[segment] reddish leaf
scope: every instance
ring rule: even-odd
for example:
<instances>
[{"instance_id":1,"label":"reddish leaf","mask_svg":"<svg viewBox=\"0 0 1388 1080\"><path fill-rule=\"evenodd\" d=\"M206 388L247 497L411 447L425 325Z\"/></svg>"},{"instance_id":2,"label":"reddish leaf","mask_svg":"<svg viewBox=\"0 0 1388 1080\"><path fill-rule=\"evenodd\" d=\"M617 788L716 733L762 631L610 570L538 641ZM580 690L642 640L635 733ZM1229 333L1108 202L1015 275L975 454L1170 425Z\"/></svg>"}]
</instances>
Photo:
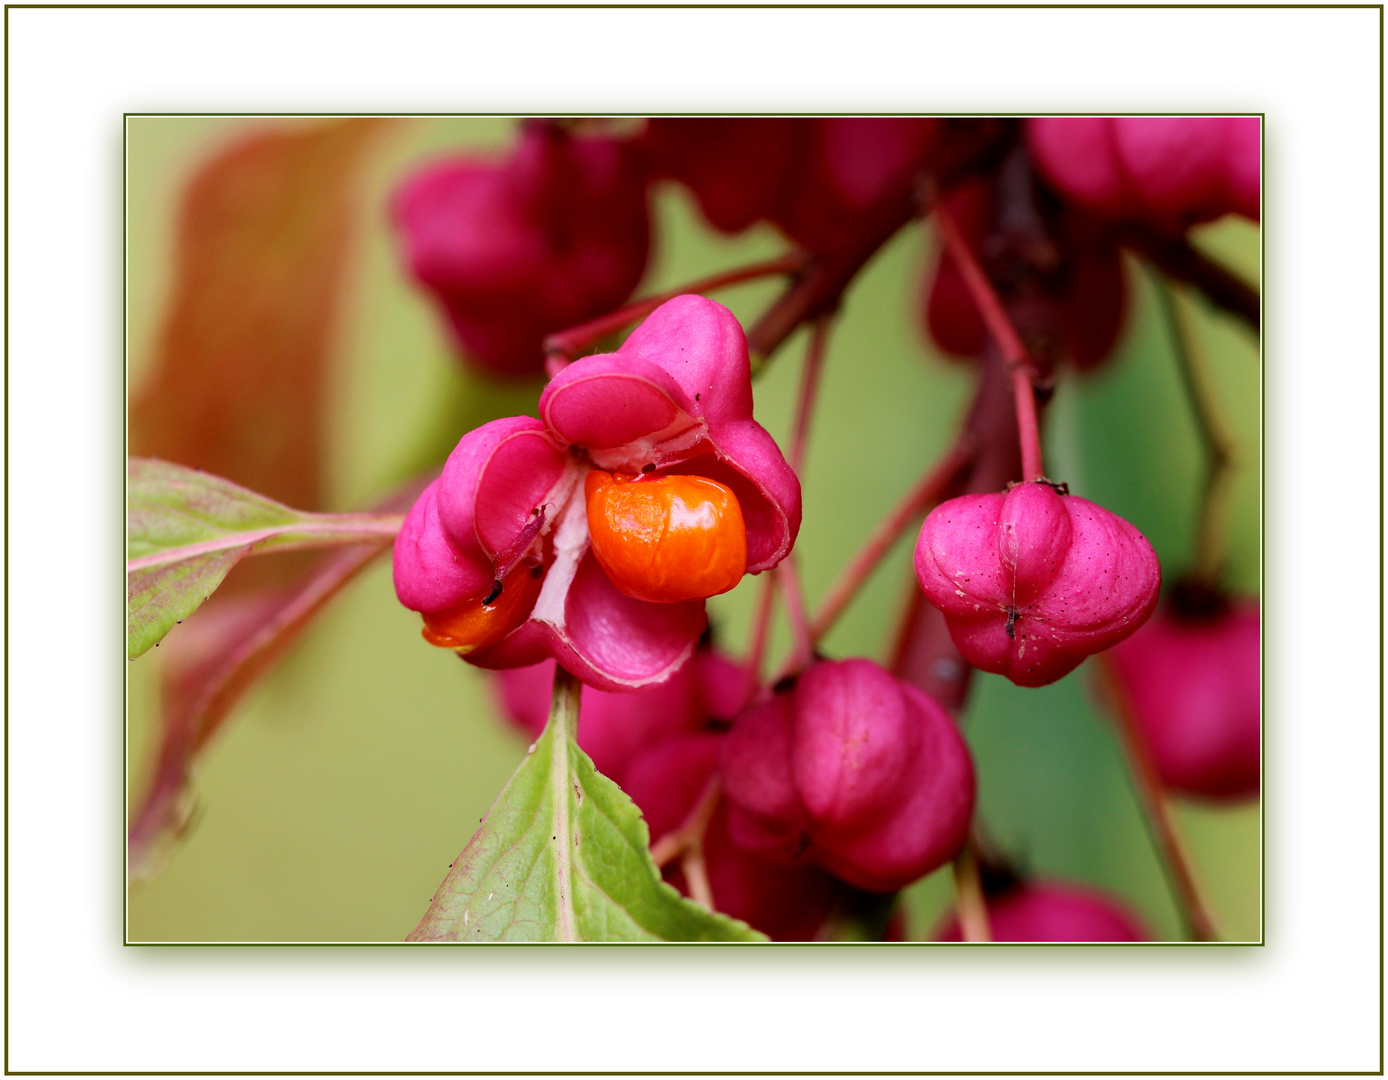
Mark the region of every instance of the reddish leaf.
<instances>
[{"instance_id":1,"label":"reddish leaf","mask_svg":"<svg viewBox=\"0 0 1388 1080\"><path fill-rule=\"evenodd\" d=\"M260 131L240 139L204 165L190 181L181 210L175 260L175 287L150 374L130 408L132 453L162 458L209 471L293 506L311 510L322 507L321 451L325 422L324 378L330 356L335 318L340 308L351 233L358 215L354 200L361 167L384 121L356 119Z\"/></svg>"},{"instance_id":2,"label":"reddish leaf","mask_svg":"<svg viewBox=\"0 0 1388 1080\"><path fill-rule=\"evenodd\" d=\"M161 714L161 739L145 796L130 820L128 865L133 876L150 874L163 851L187 829L191 807L189 780L193 761L245 694L273 666L327 603L376 558L391 550L389 544L375 543L320 554L290 586L229 595L219 594L165 640ZM432 475L405 485L374 509L380 512L397 512L411 505Z\"/></svg>"}]
</instances>

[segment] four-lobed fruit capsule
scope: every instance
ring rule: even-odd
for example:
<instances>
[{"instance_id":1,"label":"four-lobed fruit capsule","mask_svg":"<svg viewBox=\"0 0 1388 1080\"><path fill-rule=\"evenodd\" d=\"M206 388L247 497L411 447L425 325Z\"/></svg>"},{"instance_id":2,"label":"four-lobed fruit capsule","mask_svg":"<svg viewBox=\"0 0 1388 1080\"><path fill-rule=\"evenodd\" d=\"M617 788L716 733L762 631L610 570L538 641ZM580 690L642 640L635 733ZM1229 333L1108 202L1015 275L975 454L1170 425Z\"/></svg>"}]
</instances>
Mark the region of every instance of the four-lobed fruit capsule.
<instances>
[{"instance_id":1,"label":"four-lobed fruit capsule","mask_svg":"<svg viewBox=\"0 0 1388 1080\"><path fill-rule=\"evenodd\" d=\"M975 781L970 753L950 715L928 696L865 659L817 662L800 675L795 687L745 711L735 719L719 760L724 790L732 807L730 826L735 844L788 864L817 863L842 880L866 891L885 892L899 889L948 861L964 842L974 803Z\"/></svg>"},{"instance_id":2,"label":"four-lobed fruit capsule","mask_svg":"<svg viewBox=\"0 0 1388 1080\"><path fill-rule=\"evenodd\" d=\"M1044 686L1066 675L1091 654L1104 650L1134 633L1155 609L1160 585L1160 566L1149 542L1134 526L1103 508L1080 497L1060 494L1046 481L1017 484L1008 493L963 496L941 504L925 519L915 553L916 574L927 597L944 615L952 638L964 658L981 670L1001 674L1020 686Z\"/></svg>"}]
</instances>

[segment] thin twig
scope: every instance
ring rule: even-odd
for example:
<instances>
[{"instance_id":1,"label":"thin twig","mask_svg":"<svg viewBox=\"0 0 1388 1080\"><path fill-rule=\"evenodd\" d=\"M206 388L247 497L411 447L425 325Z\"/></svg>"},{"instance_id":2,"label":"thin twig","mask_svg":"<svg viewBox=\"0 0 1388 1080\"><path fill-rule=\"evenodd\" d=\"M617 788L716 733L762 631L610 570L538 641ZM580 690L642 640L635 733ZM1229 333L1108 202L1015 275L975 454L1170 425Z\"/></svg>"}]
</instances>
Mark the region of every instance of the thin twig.
<instances>
[{"instance_id":1,"label":"thin twig","mask_svg":"<svg viewBox=\"0 0 1388 1080\"><path fill-rule=\"evenodd\" d=\"M795 250L774 259L737 268L704 278L658 295L637 301L617 311L571 328L549 335L544 342L545 353L561 357L570 357L609 334L643 318L667 301L684 294L702 294L733 285L780 274L797 274L805 268L810 257L807 252Z\"/></svg>"},{"instance_id":2,"label":"thin twig","mask_svg":"<svg viewBox=\"0 0 1388 1080\"><path fill-rule=\"evenodd\" d=\"M716 771L709 778L696 801L677 828L661 837L651 848L652 857L657 866L663 867L677 857L682 856L693 844L701 844L719 800L722 791Z\"/></svg>"},{"instance_id":3,"label":"thin twig","mask_svg":"<svg viewBox=\"0 0 1388 1080\"><path fill-rule=\"evenodd\" d=\"M919 201L912 197L905 197L877 208L872 220L863 224L862 230L833 253L817 254L794 284L765 312L748 333L747 338L754 372L758 370L802 323L836 308L844 292L860 270L884 244L921 211Z\"/></svg>"},{"instance_id":4,"label":"thin twig","mask_svg":"<svg viewBox=\"0 0 1388 1080\"><path fill-rule=\"evenodd\" d=\"M813 413L833 318L832 314L825 314L818 317L814 324L803 368L789 459L790 466L802 480L808 445L809 428Z\"/></svg>"},{"instance_id":5,"label":"thin twig","mask_svg":"<svg viewBox=\"0 0 1388 1080\"><path fill-rule=\"evenodd\" d=\"M1229 514L1229 498L1234 465L1233 445L1216 407L1207 372L1202 364L1181 308L1181 299L1159 271L1152 270L1151 275L1167 325L1184 391L1206 453L1207 466L1198 515L1192 564L1192 577L1212 586L1218 581Z\"/></svg>"},{"instance_id":6,"label":"thin twig","mask_svg":"<svg viewBox=\"0 0 1388 1080\"><path fill-rule=\"evenodd\" d=\"M977 855L971 836L953 860L952 868L956 897L956 906L962 938L965 942L989 942L993 940L985 896L983 891Z\"/></svg>"},{"instance_id":7,"label":"thin twig","mask_svg":"<svg viewBox=\"0 0 1388 1080\"><path fill-rule=\"evenodd\" d=\"M792 635L792 648L781 677L799 671L808 666L814 656L814 644L795 557L792 552L776 568L779 589L782 595Z\"/></svg>"},{"instance_id":8,"label":"thin twig","mask_svg":"<svg viewBox=\"0 0 1388 1080\"><path fill-rule=\"evenodd\" d=\"M690 898L701 904L710 911L715 910L715 902L707 872L702 843L691 846L681 858L681 869L684 875Z\"/></svg>"},{"instance_id":9,"label":"thin twig","mask_svg":"<svg viewBox=\"0 0 1388 1080\"><path fill-rule=\"evenodd\" d=\"M775 598L776 576L773 571L762 575L751 628L748 652L744 664L746 675L746 688L743 699L744 703L750 701L760 681L762 665L769 636L770 622Z\"/></svg>"},{"instance_id":10,"label":"thin twig","mask_svg":"<svg viewBox=\"0 0 1388 1080\"><path fill-rule=\"evenodd\" d=\"M811 625L811 640L816 644L822 640L865 582L912 522L937 502L974 458L973 441L964 435L951 449L945 458L933 466L879 524L827 592Z\"/></svg>"},{"instance_id":11,"label":"thin twig","mask_svg":"<svg viewBox=\"0 0 1388 1080\"><path fill-rule=\"evenodd\" d=\"M1261 330L1261 300L1258 289L1250 285L1224 266L1195 248L1183 238L1173 237L1134 227L1124 233L1123 240L1166 274L1193 286L1209 301L1238 318L1256 334Z\"/></svg>"},{"instance_id":12,"label":"thin twig","mask_svg":"<svg viewBox=\"0 0 1388 1080\"><path fill-rule=\"evenodd\" d=\"M1149 749L1137 725L1131 704L1111 663L1104 653L1096 658L1114 703L1122 740L1149 832L1159 855L1176 903L1191 938L1198 941L1214 941L1218 938L1215 920L1196 878L1191 861L1173 814L1170 802Z\"/></svg>"}]
</instances>

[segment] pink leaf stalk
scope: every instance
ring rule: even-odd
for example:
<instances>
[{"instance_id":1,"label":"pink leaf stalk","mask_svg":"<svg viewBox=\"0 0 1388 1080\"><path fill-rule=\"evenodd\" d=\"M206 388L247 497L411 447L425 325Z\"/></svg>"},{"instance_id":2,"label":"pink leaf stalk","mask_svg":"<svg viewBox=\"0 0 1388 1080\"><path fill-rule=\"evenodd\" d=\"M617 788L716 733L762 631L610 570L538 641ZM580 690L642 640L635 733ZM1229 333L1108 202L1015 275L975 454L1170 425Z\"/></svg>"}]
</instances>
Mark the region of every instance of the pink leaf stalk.
<instances>
[{"instance_id":1,"label":"pink leaf stalk","mask_svg":"<svg viewBox=\"0 0 1388 1080\"><path fill-rule=\"evenodd\" d=\"M953 721L939 704L865 659L812 664L790 692L779 694L739 715L723 747L720 767L726 796L733 809L729 822L733 840L742 847L790 865L818 864L845 882L868 891L887 892L899 889L948 861L964 843L974 803L975 781L971 757Z\"/></svg>"},{"instance_id":2,"label":"pink leaf stalk","mask_svg":"<svg viewBox=\"0 0 1388 1080\"><path fill-rule=\"evenodd\" d=\"M635 599L614 587L590 548L584 481L594 468L654 478L685 473L714 480L734 492L746 527L746 572L759 573L777 565L791 549L802 517L799 482L770 435L753 419L749 361L743 330L725 306L690 294L665 303L634 331L617 352L583 357L560 372L540 395L538 420L524 416L494 421L465 435L447 461L442 476L413 507L395 544L396 592L404 605L427 615L490 595L499 581L521 581L510 575L527 573L541 582L529 618L502 639L467 653L467 660L492 669L527 666L552 657L589 685L616 692L664 682L689 659L706 624L703 600L661 603Z\"/></svg>"},{"instance_id":3,"label":"pink leaf stalk","mask_svg":"<svg viewBox=\"0 0 1388 1080\"><path fill-rule=\"evenodd\" d=\"M417 172L396 193L392 208L411 273L437 300L464 355L485 369L505 377L538 373L543 367L542 339L546 334L580 323L621 305L630 296L644 274L650 243L645 170L634 147L620 139L570 136L552 122L530 121L523 128L516 149L505 159L461 158L440 161Z\"/></svg>"},{"instance_id":4,"label":"pink leaf stalk","mask_svg":"<svg viewBox=\"0 0 1388 1080\"><path fill-rule=\"evenodd\" d=\"M1135 632L1154 611L1160 585L1160 565L1147 539L1129 523L1084 498L1059 494L1046 482L1026 482L1003 494L966 495L940 505L925 519L915 553L915 571L927 598L943 613L952 639L963 656L978 669L1004 675L1018 685L1034 687L1049 684L1069 673L1089 655L1112 646Z\"/></svg>"},{"instance_id":5,"label":"pink leaf stalk","mask_svg":"<svg viewBox=\"0 0 1388 1080\"><path fill-rule=\"evenodd\" d=\"M1027 882L987 899L991 939L998 942L1137 942L1151 940L1151 935L1140 919L1117 901L1097 891L1060 882ZM963 940L958 915L950 914L932 935L936 941L958 942Z\"/></svg>"},{"instance_id":6,"label":"pink leaf stalk","mask_svg":"<svg viewBox=\"0 0 1388 1080\"><path fill-rule=\"evenodd\" d=\"M1146 224L1165 231L1174 231L1233 212L1257 221L1260 217L1261 187L1261 131L1258 117L1050 117L1027 120L1027 140L1032 157L1045 177L1062 195L1109 218Z\"/></svg>"},{"instance_id":7,"label":"pink leaf stalk","mask_svg":"<svg viewBox=\"0 0 1388 1080\"><path fill-rule=\"evenodd\" d=\"M1149 748L1163 785L1169 790L1207 799L1234 800L1256 797L1260 789L1261 760L1260 611L1257 602L1238 601L1208 612L1183 611L1179 606L1167 604L1141 630L1106 654L1140 733Z\"/></svg>"}]
</instances>

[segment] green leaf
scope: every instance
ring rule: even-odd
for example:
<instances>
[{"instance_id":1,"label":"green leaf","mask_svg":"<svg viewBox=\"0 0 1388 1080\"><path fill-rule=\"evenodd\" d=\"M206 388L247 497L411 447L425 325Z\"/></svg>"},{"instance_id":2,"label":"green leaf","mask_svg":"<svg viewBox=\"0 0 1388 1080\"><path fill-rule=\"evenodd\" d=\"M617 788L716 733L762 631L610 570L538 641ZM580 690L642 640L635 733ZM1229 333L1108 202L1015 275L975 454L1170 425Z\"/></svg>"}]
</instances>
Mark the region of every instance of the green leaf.
<instances>
[{"instance_id":1,"label":"green leaf","mask_svg":"<svg viewBox=\"0 0 1388 1080\"><path fill-rule=\"evenodd\" d=\"M711 911L684 897L663 880L649 853L649 833L638 809L616 784L599 773L573 739L578 701L578 682L558 667L550 721L442 883L425 916L407 940L464 942L577 941L765 941L765 936L739 921Z\"/></svg>"},{"instance_id":2,"label":"green leaf","mask_svg":"<svg viewBox=\"0 0 1388 1080\"><path fill-rule=\"evenodd\" d=\"M246 547L188 559L176 564L128 574L128 655L132 659L142 655L160 641L173 626L194 612L213 592L244 553Z\"/></svg>"},{"instance_id":3,"label":"green leaf","mask_svg":"<svg viewBox=\"0 0 1388 1080\"><path fill-rule=\"evenodd\" d=\"M134 459L129 463L127 552L128 624L128 654L133 660L155 645L177 623L197 609L218 586L243 555L267 547L318 547L345 543L390 542L401 525L399 515L335 515L302 513L211 474L156 460Z\"/></svg>"}]
</instances>

